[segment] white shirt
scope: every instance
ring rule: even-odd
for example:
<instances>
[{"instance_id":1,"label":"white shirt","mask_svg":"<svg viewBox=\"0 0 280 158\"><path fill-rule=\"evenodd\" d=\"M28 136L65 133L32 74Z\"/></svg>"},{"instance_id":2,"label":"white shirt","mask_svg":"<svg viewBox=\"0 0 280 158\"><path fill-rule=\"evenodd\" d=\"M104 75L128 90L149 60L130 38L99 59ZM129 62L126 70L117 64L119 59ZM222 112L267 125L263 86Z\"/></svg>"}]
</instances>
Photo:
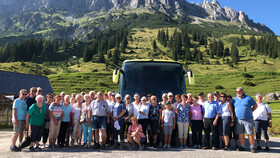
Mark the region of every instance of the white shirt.
<instances>
[{"instance_id":1,"label":"white shirt","mask_svg":"<svg viewBox=\"0 0 280 158\"><path fill-rule=\"evenodd\" d=\"M262 102L260 105L259 103L257 108L253 113L253 119L256 120L262 120L267 121L268 117L267 113L271 113L272 111L268 104Z\"/></svg>"},{"instance_id":2,"label":"white shirt","mask_svg":"<svg viewBox=\"0 0 280 158\"><path fill-rule=\"evenodd\" d=\"M220 106L222 112L221 113L220 117L227 116L231 116L230 111L228 107L228 101L226 101L223 105L222 102L219 102L219 106Z\"/></svg>"},{"instance_id":3,"label":"white shirt","mask_svg":"<svg viewBox=\"0 0 280 158\"><path fill-rule=\"evenodd\" d=\"M108 106L108 110L110 113L114 112L112 111L114 106L115 106L116 102L110 101L112 102L109 102Z\"/></svg>"},{"instance_id":4,"label":"white shirt","mask_svg":"<svg viewBox=\"0 0 280 158\"><path fill-rule=\"evenodd\" d=\"M198 100L198 104L202 105L204 108L204 106L207 101L206 98L203 103L201 100Z\"/></svg>"},{"instance_id":5,"label":"white shirt","mask_svg":"<svg viewBox=\"0 0 280 158\"><path fill-rule=\"evenodd\" d=\"M138 105L135 104L135 102L132 103L134 107L134 116L138 116L138 113L141 103L140 101Z\"/></svg>"},{"instance_id":6,"label":"white shirt","mask_svg":"<svg viewBox=\"0 0 280 158\"><path fill-rule=\"evenodd\" d=\"M117 110L120 104L118 103L114 103L114 105L112 107L113 116L115 117L119 116L117 114Z\"/></svg>"}]
</instances>

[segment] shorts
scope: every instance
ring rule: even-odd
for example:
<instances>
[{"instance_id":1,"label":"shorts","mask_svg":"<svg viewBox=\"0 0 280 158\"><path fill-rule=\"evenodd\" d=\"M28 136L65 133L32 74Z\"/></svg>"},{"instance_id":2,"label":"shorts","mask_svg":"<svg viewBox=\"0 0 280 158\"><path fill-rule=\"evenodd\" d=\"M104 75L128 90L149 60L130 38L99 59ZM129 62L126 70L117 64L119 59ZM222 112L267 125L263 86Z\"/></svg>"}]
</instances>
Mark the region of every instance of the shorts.
<instances>
[{"instance_id":1,"label":"shorts","mask_svg":"<svg viewBox=\"0 0 280 158\"><path fill-rule=\"evenodd\" d=\"M164 135L172 135L173 126L164 126L163 131L164 129Z\"/></svg>"},{"instance_id":2,"label":"shorts","mask_svg":"<svg viewBox=\"0 0 280 158\"><path fill-rule=\"evenodd\" d=\"M93 130L95 130L102 129L100 130L106 129L106 126L107 122L106 124L107 120L106 122L107 117L105 116L93 116L92 119L92 126Z\"/></svg>"},{"instance_id":3,"label":"shorts","mask_svg":"<svg viewBox=\"0 0 280 158\"><path fill-rule=\"evenodd\" d=\"M222 135L219 136L229 136L230 134L230 129L231 117L229 116L223 116L222 119Z\"/></svg>"},{"instance_id":4,"label":"shorts","mask_svg":"<svg viewBox=\"0 0 280 158\"><path fill-rule=\"evenodd\" d=\"M49 135L49 139L57 139L59 134L61 121L58 122L58 125L55 125L54 121L51 120L50 122Z\"/></svg>"},{"instance_id":5,"label":"shorts","mask_svg":"<svg viewBox=\"0 0 280 158\"><path fill-rule=\"evenodd\" d=\"M41 126L31 125L31 142L33 142L40 141L44 131L44 125Z\"/></svg>"},{"instance_id":6,"label":"shorts","mask_svg":"<svg viewBox=\"0 0 280 158\"><path fill-rule=\"evenodd\" d=\"M249 135L254 135L254 127L253 118L249 119L247 119L237 120L235 124L236 135L237 134L244 134L246 130L246 133Z\"/></svg>"},{"instance_id":7,"label":"shorts","mask_svg":"<svg viewBox=\"0 0 280 158\"><path fill-rule=\"evenodd\" d=\"M21 133L21 131L25 128L26 122L25 120L18 120L18 125L13 124L13 131L16 133Z\"/></svg>"}]
</instances>

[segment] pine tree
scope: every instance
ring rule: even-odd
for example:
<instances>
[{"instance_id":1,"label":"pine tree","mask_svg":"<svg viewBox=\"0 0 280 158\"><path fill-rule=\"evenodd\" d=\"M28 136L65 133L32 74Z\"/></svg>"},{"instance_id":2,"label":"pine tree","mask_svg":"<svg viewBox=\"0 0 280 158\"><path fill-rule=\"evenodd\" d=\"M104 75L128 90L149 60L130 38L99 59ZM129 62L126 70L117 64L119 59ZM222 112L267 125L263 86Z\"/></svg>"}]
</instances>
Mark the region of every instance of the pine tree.
<instances>
[{"instance_id":1,"label":"pine tree","mask_svg":"<svg viewBox=\"0 0 280 158\"><path fill-rule=\"evenodd\" d=\"M154 52L156 52L157 48L156 40L154 38L153 43L153 48Z\"/></svg>"},{"instance_id":2,"label":"pine tree","mask_svg":"<svg viewBox=\"0 0 280 158\"><path fill-rule=\"evenodd\" d=\"M239 53L237 48L235 44L232 44L231 51L232 62L235 64L237 64L239 61Z\"/></svg>"},{"instance_id":3,"label":"pine tree","mask_svg":"<svg viewBox=\"0 0 280 158\"><path fill-rule=\"evenodd\" d=\"M120 54L118 49L117 47L114 51L112 59L113 63L117 65L119 64L120 56Z\"/></svg>"},{"instance_id":4,"label":"pine tree","mask_svg":"<svg viewBox=\"0 0 280 158\"><path fill-rule=\"evenodd\" d=\"M65 52L68 47L68 44L66 39L63 40L62 48L64 52Z\"/></svg>"},{"instance_id":5,"label":"pine tree","mask_svg":"<svg viewBox=\"0 0 280 158\"><path fill-rule=\"evenodd\" d=\"M84 49L83 57L83 61L86 62L90 61L92 58L90 50L88 46L87 45Z\"/></svg>"}]
</instances>

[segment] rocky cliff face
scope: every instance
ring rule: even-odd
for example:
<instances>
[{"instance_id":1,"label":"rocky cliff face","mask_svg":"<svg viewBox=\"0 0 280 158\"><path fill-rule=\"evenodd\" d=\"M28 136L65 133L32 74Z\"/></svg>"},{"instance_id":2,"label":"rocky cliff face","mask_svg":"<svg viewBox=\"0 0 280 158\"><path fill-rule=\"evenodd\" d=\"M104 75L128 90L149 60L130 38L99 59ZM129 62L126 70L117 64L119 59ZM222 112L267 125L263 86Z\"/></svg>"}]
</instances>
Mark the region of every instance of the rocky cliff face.
<instances>
[{"instance_id":1,"label":"rocky cliff face","mask_svg":"<svg viewBox=\"0 0 280 158\"><path fill-rule=\"evenodd\" d=\"M112 9L118 10L116 9L139 8L144 9L150 11L154 13L161 12L168 15L168 16L185 18L189 16L193 16L202 18L220 20L224 20L230 22L237 22L246 25L250 29L257 31L264 31L272 32L270 29L260 24L256 24L251 20L248 17L244 12L240 11L238 12L228 7L222 8L219 3L215 0L211 2L207 0L204 0L203 4L197 4L190 3L185 0L0 0L0 22L4 19L6 29L12 22L4 18L8 17L11 18L19 13L22 13L35 10L40 10L46 8L60 8L68 10L70 13L77 11L86 13L90 11L98 11L103 10L108 11ZM24 28L30 28L27 23L31 24L33 22L29 20L29 21L25 22ZM40 22L40 18L36 17L36 22Z\"/></svg>"}]
</instances>

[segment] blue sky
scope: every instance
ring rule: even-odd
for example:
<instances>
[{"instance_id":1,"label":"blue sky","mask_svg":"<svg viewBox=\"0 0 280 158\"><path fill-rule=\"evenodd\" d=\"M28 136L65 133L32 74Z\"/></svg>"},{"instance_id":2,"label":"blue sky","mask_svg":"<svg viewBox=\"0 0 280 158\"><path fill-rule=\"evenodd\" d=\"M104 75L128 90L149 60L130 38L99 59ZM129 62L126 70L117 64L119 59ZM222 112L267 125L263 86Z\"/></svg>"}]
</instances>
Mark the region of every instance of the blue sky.
<instances>
[{"instance_id":1,"label":"blue sky","mask_svg":"<svg viewBox=\"0 0 280 158\"><path fill-rule=\"evenodd\" d=\"M223 7L227 6L237 11L242 11L249 16L249 18L253 20L258 23L262 23L269 27L276 35L280 36L280 0L217 0L220 4ZM187 0L188 2L192 2L196 3L198 2L202 4L204 0ZM212 0L208 1L212 2Z\"/></svg>"}]
</instances>

